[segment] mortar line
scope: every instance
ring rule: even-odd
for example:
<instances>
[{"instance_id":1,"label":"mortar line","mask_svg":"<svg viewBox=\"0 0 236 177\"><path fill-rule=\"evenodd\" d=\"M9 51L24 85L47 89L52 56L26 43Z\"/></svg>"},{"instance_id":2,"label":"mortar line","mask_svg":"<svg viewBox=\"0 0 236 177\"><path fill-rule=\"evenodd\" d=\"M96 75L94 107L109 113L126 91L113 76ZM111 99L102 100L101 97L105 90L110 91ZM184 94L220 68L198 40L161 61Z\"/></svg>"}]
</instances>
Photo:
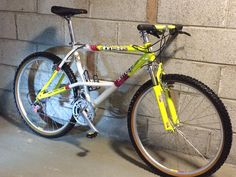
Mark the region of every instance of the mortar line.
<instances>
[{"instance_id":1,"label":"mortar line","mask_svg":"<svg viewBox=\"0 0 236 177\"><path fill-rule=\"evenodd\" d=\"M78 19L82 19L95 20L106 21L115 22L119 21L117 22L132 23L145 23L145 21L139 21L129 20L121 19L123 20L115 19L105 19L101 18L87 17L77 17L79 16L73 18ZM213 26L209 26L195 25L181 24L185 27L194 27L203 28L218 29L223 29L236 30L236 28L232 27L227 27ZM160 23L163 24L170 24L168 23Z\"/></svg>"},{"instance_id":2,"label":"mortar line","mask_svg":"<svg viewBox=\"0 0 236 177\"><path fill-rule=\"evenodd\" d=\"M14 68L16 71L17 67L17 66L3 63L0 63L0 66L5 66Z\"/></svg>"},{"instance_id":3,"label":"mortar line","mask_svg":"<svg viewBox=\"0 0 236 177\"><path fill-rule=\"evenodd\" d=\"M14 16L15 24L16 32L15 30L16 34L16 38L18 41L18 32L17 19L17 14L15 12Z\"/></svg>"},{"instance_id":4,"label":"mortar line","mask_svg":"<svg viewBox=\"0 0 236 177\"><path fill-rule=\"evenodd\" d=\"M117 45L119 45L119 38L120 28L120 24L118 22L116 28L117 29L116 34L117 41Z\"/></svg>"},{"instance_id":5,"label":"mortar line","mask_svg":"<svg viewBox=\"0 0 236 177\"><path fill-rule=\"evenodd\" d=\"M122 19L118 20L120 19L106 19L102 18L88 17L80 17L76 16L73 18L77 19L81 19L96 20L107 21L112 22L116 22L133 23L146 23L146 21L139 21ZM232 30L236 30L236 27L228 27L212 26L208 26L196 25L182 24L183 26L188 27L193 27L214 29L223 29ZM4 10L0 10L0 12L17 12L19 14L28 14L51 16L58 17L58 16L51 14L47 14L31 12L14 11ZM163 24L168 24L166 23L160 23Z\"/></svg>"},{"instance_id":6,"label":"mortar line","mask_svg":"<svg viewBox=\"0 0 236 177\"><path fill-rule=\"evenodd\" d=\"M181 60L185 61L189 61L190 63L190 61L198 63L209 64L209 65L226 66L236 66L236 64L219 63L215 62L202 61L192 60L194 59L185 58L171 57L171 59ZM24 42L30 43L34 45L44 45L50 47L65 46L65 47L69 45L65 44L61 44L57 45L44 43L31 41L20 39L14 39L1 37L0 40L2 39L3 40L15 41ZM120 55L124 54L122 55L128 55L126 54L130 55L139 56L143 54L135 53L121 52L123 53L115 52L108 52L106 53L111 53ZM168 59L170 57L163 57L164 59Z\"/></svg>"},{"instance_id":7,"label":"mortar line","mask_svg":"<svg viewBox=\"0 0 236 177\"><path fill-rule=\"evenodd\" d=\"M191 25L181 24L185 27L198 28L205 29L203 28L208 29L215 29L230 30L236 30L236 28L232 27L223 27L217 26L219 27L215 26L209 26L195 25Z\"/></svg>"},{"instance_id":8,"label":"mortar line","mask_svg":"<svg viewBox=\"0 0 236 177\"><path fill-rule=\"evenodd\" d=\"M222 67L220 67L220 75L218 81L218 89L216 90L218 90L217 94L219 95L220 91L220 84L222 80Z\"/></svg>"},{"instance_id":9,"label":"mortar line","mask_svg":"<svg viewBox=\"0 0 236 177\"><path fill-rule=\"evenodd\" d=\"M14 91L12 90L7 89L3 88L0 88L0 90L5 91L11 93Z\"/></svg>"},{"instance_id":10,"label":"mortar line","mask_svg":"<svg viewBox=\"0 0 236 177\"><path fill-rule=\"evenodd\" d=\"M184 61L200 63L205 64L221 66L236 66L236 64L219 63L215 62L202 61L192 60L194 59L185 58L171 57L171 59L181 60ZM31 41L21 39L17 39L5 38L1 37L3 38L0 38L1 41L1 39L4 40L14 41L25 42L30 43L34 45L44 45L49 47L53 47L62 46L68 47L68 45L66 44L61 44L57 45L44 43ZM121 55L126 55L129 54L127 55L139 56L143 54L135 53L121 52L123 53L115 52L107 52L108 54L111 53ZM164 59L168 59L170 57L163 57Z\"/></svg>"},{"instance_id":11,"label":"mortar line","mask_svg":"<svg viewBox=\"0 0 236 177\"><path fill-rule=\"evenodd\" d=\"M229 18L229 12L230 4L230 0L228 0L226 1L227 5L226 3L225 17L225 26L227 27L229 24L229 20L228 22Z\"/></svg>"},{"instance_id":12,"label":"mortar line","mask_svg":"<svg viewBox=\"0 0 236 177\"><path fill-rule=\"evenodd\" d=\"M45 45L50 47L63 46L69 46L65 44L61 44L57 45L44 43L31 41L20 39L16 39L18 40L14 39L1 37L0 40L5 40L14 41L18 42L16 41L30 43L36 45Z\"/></svg>"},{"instance_id":13,"label":"mortar line","mask_svg":"<svg viewBox=\"0 0 236 177\"><path fill-rule=\"evenodd\" d=\"M212 65L223 66L236 66L236 64L232 64L222 63L213 62L203 61L199 61L187 58L181 58L173 57L170 59L174 59L182 61L186 61L199 63ZM168 59L170 57L163 57L164 59Z\"/></svg>"},{"instance_id":14,"label":"mortar line","mask_svg":"<svg viewBox=\"0 0 236 177\"><path fill-rule=\"evenodd\" d=\"M222 99L232 101L236 101L236 98L232 98L224 97L218 95L220 99Z\"/></svg>"},{"instance_id":15,"label":"mortar line","mask_svg":"<svg viewBox=\"0 0 236 177\"><path fill-rule=\"evenodd\" d=\"M157 5L157 9L156 20L156 24L158 22L158 18L159 8L160 0L156 0Z\"/></svg>"},{"instance_id":16,"label":"mortar line","mask_svg":"<svg viewBox=\"0 0 236 177\"><path fill-rule=\"evenodd\" d=\"M90 18L91 16L91 0L88 0L88 6L89 14L88 14Z\"/></svg>"},{"instance_id":17,"label":"mortar line","mask_svg":"<svg viewBox=\"0 0 236 177\"><path fill-rule=\"evenodd\" d=\"M39 0L34 1L36 2L36 12L38 15L39 11Z\"/></svg>"}]
</instances>

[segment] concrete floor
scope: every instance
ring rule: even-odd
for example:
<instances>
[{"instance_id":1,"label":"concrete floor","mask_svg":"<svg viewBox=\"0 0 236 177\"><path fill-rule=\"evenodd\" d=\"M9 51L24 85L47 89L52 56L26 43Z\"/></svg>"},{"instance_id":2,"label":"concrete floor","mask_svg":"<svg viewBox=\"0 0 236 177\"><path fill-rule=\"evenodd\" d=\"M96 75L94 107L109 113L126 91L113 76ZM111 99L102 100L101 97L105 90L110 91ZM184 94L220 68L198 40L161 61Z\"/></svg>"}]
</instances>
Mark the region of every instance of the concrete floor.
<instances>
[{"instance_id":1,"label":"concrete floor","mask_svg":"<svg viewBox=\"0 0 236 177\"><path fill-rule=\"evenodd\" d=\"M157 176L150 172L148 168L141 162L135 153L130 144L100 136L94 139L87 139L84 133L82 133L75 128L70 134L58 139L51 140L40 137L28 131L25 126L14 121L0 117L0 177L62 177L89 177L93 176L100 177L152 177ZM236 167L229 165L224 165L213 177L236 177Z\"/></svg>"}]
</instances>

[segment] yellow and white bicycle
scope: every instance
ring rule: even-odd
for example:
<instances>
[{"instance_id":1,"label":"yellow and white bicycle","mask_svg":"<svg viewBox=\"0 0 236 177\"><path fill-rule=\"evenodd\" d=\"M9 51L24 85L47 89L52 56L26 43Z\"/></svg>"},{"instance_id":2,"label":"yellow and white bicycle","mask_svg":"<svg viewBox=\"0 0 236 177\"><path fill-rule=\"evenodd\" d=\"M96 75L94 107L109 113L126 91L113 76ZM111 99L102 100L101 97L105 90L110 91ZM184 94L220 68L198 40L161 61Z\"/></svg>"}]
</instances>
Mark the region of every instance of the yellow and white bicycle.
<instances>
[{"instance_id":1,"label":"yellow and white bicycle","mask_svg":"<svg viewBox=\"0 0 236 177\"><path fill-rule=\"evenodd\" d=\"M134 95L130 104L128 112L128 129L131 141L138 154L147 165L156 173L163 176L182 177L209 176L221 167L229 154L232 140L232 129L229 116L223 103L211 89L201 82L188 76L175 74L165 74L160 56L169 41L179 34L191 35L186 32L182 31L183 25L159 25L141 24L137 27L143 40L143 45L125 45L121 46L93 45L76 43L73 31L71 19L72 15L88 13L83 9L75 9L56 6L52 6L52 12L66 19L69 29L71 40L71 51L62 59L53 54L45 52L39 52L29 55L19 66L15 76L14 87L14 94L17 107L24 121L35 133L48 138L55 137L60 137L72 129L75 124L83 126L88 126L90 130L87 135L94 138L99 132L93 123L98 105L106 99L128 79L143 67L147 69L150 76L150 80L143 84ZM138 52L143 54L126 72L113 82L99 80L96 75L90 80L88 71L83 69L79 53L80 50L91 51L96 52L101 51L124 52ZM100 87L105 87L104 91L95 99L91 99L91 92ZM71 69L72 63L76 64L78 72L77 78ZM154 36L159 39L155 43L151 43L149 39L150 35ZM160 45L156 50L154 49L157 44Z\"/></svg>"}]
</instances>

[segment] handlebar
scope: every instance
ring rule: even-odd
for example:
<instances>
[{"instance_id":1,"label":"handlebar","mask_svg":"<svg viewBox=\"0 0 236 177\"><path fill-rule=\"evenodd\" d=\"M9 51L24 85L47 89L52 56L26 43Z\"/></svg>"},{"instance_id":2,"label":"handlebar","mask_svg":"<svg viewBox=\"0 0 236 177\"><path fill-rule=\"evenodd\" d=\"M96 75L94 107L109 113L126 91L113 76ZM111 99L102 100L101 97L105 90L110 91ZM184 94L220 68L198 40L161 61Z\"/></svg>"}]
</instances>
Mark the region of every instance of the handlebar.
<instances>
[{"instance_id":1,"label":"handlebar","mask_svg":"<svg viewBox=\"0 0 236 177\"><path fill-rule=\"evenodd\" d=\"M173 26L175 26L175 28L169 30L169 33L172 35L180 34L184 34L188 36L191 36L191 34L187 32L183 31L182 32L183 26L184 25L177 24Z\"/></svg>"},{"instance_id":2,"label":"handlebar","mask_svg":"<svg viewBox=\"0 0 236 177\"><path fill-rule=\"evenodd\" d=\"M179 31L178 33L180 34L184 34L188 36L191 36L191 34L187 32L183 31Z\"/></svg>"},{"instance_id":3,"label":"handlebar","mask_svg":"<svg viewBox=\"0 0 236 177\"><path fill-rule=\"evenodd\" d=\"M137 27L138 30L142 32L144 31L158 38L160 38L159 36L165 33L166 30L168 30L170 35L184 34L188 36L191 36L191 34L187 32L183 31L182 32L183 26L184 25L178 24L168 25L164 25L156 24L158 25L144 24L139 24Z\"/></svg>"}]
</instances>

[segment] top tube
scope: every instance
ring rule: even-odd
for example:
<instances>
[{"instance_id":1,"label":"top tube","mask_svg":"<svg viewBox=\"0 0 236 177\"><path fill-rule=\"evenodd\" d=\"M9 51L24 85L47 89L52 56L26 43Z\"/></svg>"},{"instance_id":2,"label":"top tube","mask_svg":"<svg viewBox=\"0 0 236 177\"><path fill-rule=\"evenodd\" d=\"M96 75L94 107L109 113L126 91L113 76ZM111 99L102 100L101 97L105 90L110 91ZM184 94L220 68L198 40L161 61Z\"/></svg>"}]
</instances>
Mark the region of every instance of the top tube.
<instances>
[{"instance_id":1,"label":"top tube","mask_svg":"<svg viewBox=\"0 0 236 177\"><path fill-rule=\"evenodd\" d=\"M147 53L151 53L151 51L149 51L149 47L151 44L152 43L147 43L143 45L91 45L87 44L83 45L84 44L75 45L76 48L82 50L91 51L95 52L98 51L122 52L138 52ZM78 45L78 48L77 47Z\"/></svg>"}]
</instances>

